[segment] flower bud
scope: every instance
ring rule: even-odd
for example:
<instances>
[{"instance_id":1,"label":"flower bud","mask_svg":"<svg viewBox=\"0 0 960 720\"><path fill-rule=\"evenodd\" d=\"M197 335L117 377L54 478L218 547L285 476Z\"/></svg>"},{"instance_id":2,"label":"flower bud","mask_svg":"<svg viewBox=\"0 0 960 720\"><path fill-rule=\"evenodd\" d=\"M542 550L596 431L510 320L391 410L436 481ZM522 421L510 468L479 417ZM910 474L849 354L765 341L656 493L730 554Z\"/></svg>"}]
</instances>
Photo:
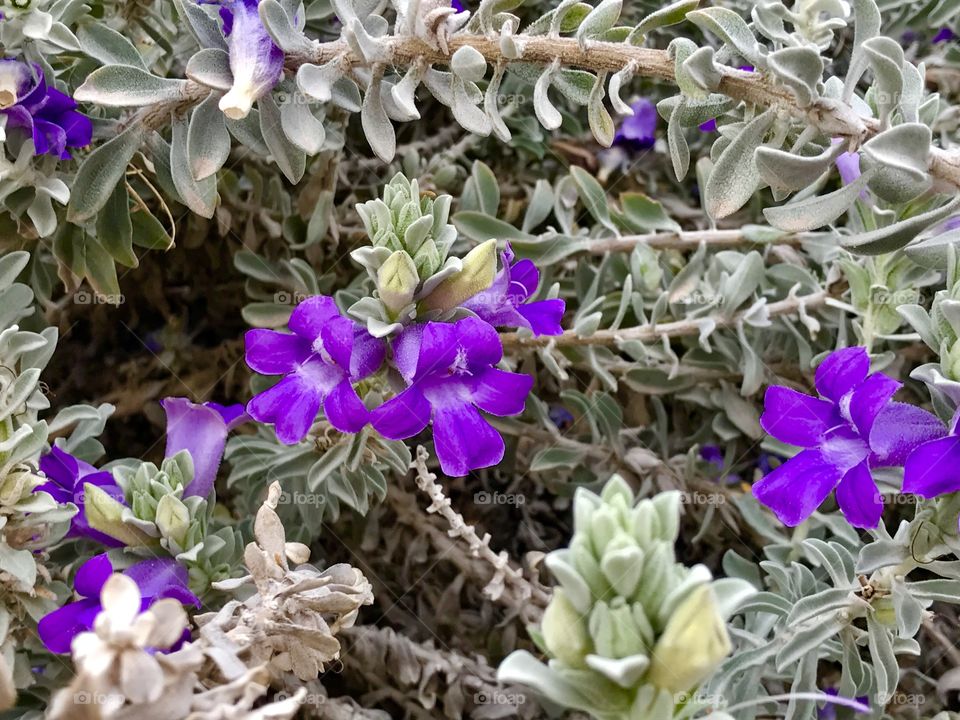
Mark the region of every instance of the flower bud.
<instances>
[{"instance_id":1,"label":"flower bud","mask_svg":"<svg viewBox=\"0 0 960 720\"><path fill-rule=\"evenodd\" d=\"M91 528L112 537L130 547L137 547L150 545L154 543L153 539L135 527L127 524L123 521L122 516L125 506L113 498L101 488L90 483L84 483L84 509L87 521Z\"/></svg>"},{"instance_id":2,"label":"flower bud","mask_svg":"<svg viewBox=\"0 0 960 720\"><path fill-rule=\"evenodd\" d=\"M942 361L945 373L950 380L960 380L960 340L956 340L951 346Z\"/></svg>"},{"instance_id":3,"label":"flower bud","mask_svg":"<svg viewBox=\"0 0 960 720\"><path fill-rule=\"evenodd\" d=\"M413 260L407 252L401 250L393 253L380 267L377 272L377 288L380 299L393 318L402 310L412 302L419 283L419 278Z\"/></svg>"},{"instance_id":4,"label":"flower bud","mask_svg":"<svg viewBox=\"0 0 960 720\"><path fill-rule=\"evenodd\" d=\"M155 522L163 537L173 540L179 547L184 548L186 544L186 538L190 524L190 513L187 507L175 495L169 494L163 496L158 503L156 510L156 517Z\"/></svg>"},{"instance_id":5,"label":"flower bud","mask_svg":"<svg viewBox=\"0 0 960 720\"><path fill-rule=\"evenodd\" d=\"M730 652L732 647L725 624L718 610L713 590L709 585L701 585L692 591L680 604L670 617L664 631L653 650L653 659L648 675L649 682L672 692L684 692L697 686L713 673Z\"/></svg>"},{"instance_id":6,"label":"flower bud","mask_svg":"<svg viewBox=\"0 0 960 720\"><path fill-rule=\"evenodd\" d=\"M544 613L541 623L541 631L545 646L551 655L572 667L585 667L584 657L591 651L591 641L583 618L569 601L561 588L557 588Z\"/></svg>"},{"instance_id":7,"label":"flower bud","mask_svg":"<svg viewBox=\"0 0 960 720\"><path fill-rule=\"evenodd\" d=\"M468 299L489 288L493 282L496 271L496 240L491 239L474 248L463 259L461 272L441 282L422 303L423 310L449 310L455 308Z\"/></svg>"}]
</instances>

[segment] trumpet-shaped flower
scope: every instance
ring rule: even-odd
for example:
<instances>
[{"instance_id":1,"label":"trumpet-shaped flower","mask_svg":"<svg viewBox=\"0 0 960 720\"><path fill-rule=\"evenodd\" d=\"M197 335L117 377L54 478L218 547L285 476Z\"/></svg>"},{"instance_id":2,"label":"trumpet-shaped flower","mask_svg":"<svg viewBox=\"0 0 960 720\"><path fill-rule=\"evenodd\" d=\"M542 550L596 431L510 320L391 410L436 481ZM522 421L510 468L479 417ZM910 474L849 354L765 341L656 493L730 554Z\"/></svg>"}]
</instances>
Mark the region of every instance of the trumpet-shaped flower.
<instances>
[{"instance_id":1,"label":"trumpet-shaped flower","mask_svg":"<svg viewBox=\"0 0 960 720\"><path fill-rule=\"evenodd\" d=\"M944 437L935 439L920 445L906 459L902 492L915 494L927 498L932 498L960 490L960 477L956 471L960 460L960 410L957 410L950 424L949 434Z\"/></svg>"},{"instance_id":2,"label":"trumpet-shaped flower","mask_svg":"<svg viewBox=\"0 0 960 720\"><path fill-rule=\"evenodd\" d=\"M60 654L69 653L73 639L79 633L92 631L97 615L103 610L100 598L102 588L114 571L109 556L105 553L93 557L84 563L78 570L74 580L74 589L81 599L66 605L44 616L38 623L38 634L49 652ZM146 560L136 563L122 573L137 583L142 598L140 612L146 610L157 600L168 598L199 608L200 600L188 589L188 572L174 560L168 558Z\"/></svg>"},{"instance_id":3,"label":"trumpet-shaped flower","mask_svg":"<svg viewBox=\"0 0 960 720\"><path fill-rule=\"evenodd\" d=\"M406 439L422 431L432 420L435 447L443 472L452 476L462 476L474 469L495 465L502 459L505 445L500 435L480 414L480 410L499 416L509 416L521 413L534 380L530 376L499 370L493 366L502 359L502 347L496 331L484 321L471 317L452 323L429 323L408 328L393 342L394 362L409 387L371 412L371 423L376 430L389 439Z\"/></svg>"},{"instance_id":4,"label":"trumpet-shaped flower","mask_svg":"<svg viewBox=\"0 0 960 720\"><path fill-rule=\"evenodd\" d=\"M90 527L85 514L84 487L87 483L97 486L114 499L122 502L123 496L121 489L117 486L111 473L98 470L88 463L75 457L54 445L50 452L42 457L39 462L39 468L49 480L36 488L34 492L45 492L52 496L58 503L74 503L78 508L77 514L72 518L69 536L89 538L108 546L121 546L122 544L113 538Z\"/></svg>"},{"instance_id":5,"label":"trumpet-shaped flower","mask_svg":"<svg viewBox=\"0 0 960 720\"><path fill-rule=\"evenodd\" d=\"M242 405L223 406L212 402L197 404L185 398L170 397L160 401L167 415L167 443L165 457L171 458L183 449L190 453L194 467L193 479L184 490L184 497L195 496L206 497L212 489L221 460L229 431L249 419Z\"/></svg>"},{"instance_id":6,"label":"trumpet-shaped flower","mask_svg":"<svg viewBox=\"0 0 960 720\"><path fill-rule=\"evenodd\" d=\"M291 333L259 329L247 331L245 338L247 365L260 374L285 376L277 384L254 397L247 405L247 413L256 420L274 424L278 438L285 444L295 444L306 436L322 404L327 419L336 429L351 433L358 432L368 422L369 414L352 383L374 373L383 362L385 352L383 342L371 337L362 326L341 315L333 299L326 296L316 296L307 299L294 310L288 324Z\"/></svg>"},{"instance_id":7,"label":"trumpet-shaped flower","mask_svg":"<svg viewBox=\"0 0 960 720\"><path fill-rule=\"evenodd\" d=\"M637 150L650 149L655 143L655 133L657 125L657 108L649 99L642 98L631 104L633 114L623 119L615 134L614 142L618 145Z\"/></svg>"},{"instance_id":8,"label":"trumpet-shaped flower","mask_svg":"<svg viewBox=\"0 0 960 720\"><path fill-rule=\"evenodd\" d=\"M275 44L261 21L258 10L259 0L221 0L215 4L221 5L220 13L229 50L229 63L233 78L233 86L220 100L219 107L228 118L236 120L245 118L249 113L255 101L269 93L283 76L284 53Z\"/></svg>"},{"instance_id":9,"label":"trumpet-shaped flower","mask_svg":"<svg viewBox=\"0 0 960 720\"><path fill-rule=\"evenodd\" d=\"M881 373L869 374L869 356L863 347L852 347L833 352L817 368L815 382L820 397L811 397L786 387L772 386L766 391L764 412L759 422L777 440L805 448L755 484L752 491L758 500L769 507L785 525L795 526L810 516L834 489L840 509L851 524L858 527L875 527L879 522L883 507L882 499L871 472L871 468L902 465L913 450L923 443L944 435L943 425L935 416L915 406L891 401L901 384Z\"/></svg>"},{"instance_id":10,"label":"trumpet-shaped flower","mask_svg":"<svg viewBox=\"0 0 960 720\"><path fill-rule=\"evenodd\" d=\"M565 301L558 298L528 303L527 299L536 292L539 282L540 274L532 260L525 259L514 262L514 254L509 244L501 255L503 267L496 275L491 286L461 304L492 326L524 327L531 330L536 335L560 335L563 331L560 324L565 308Z\"/></svg>"},{"instance_id":11,"label":"trumpet-shaped flower","mask_svg":"<svg viewBox=\"0 0 960 720\"><path fill-rule=\"evenodd\" d=\"M72 158L68 148L84 147L92 141L92 122L76 110L77 104L73 99L52 87L48 86L40 65L26 63L12 58L0 58L0 116L6 116L6 129L23 131L33 141L35 155L52 154L64 159Z\"/></svg>"}]
</instances>

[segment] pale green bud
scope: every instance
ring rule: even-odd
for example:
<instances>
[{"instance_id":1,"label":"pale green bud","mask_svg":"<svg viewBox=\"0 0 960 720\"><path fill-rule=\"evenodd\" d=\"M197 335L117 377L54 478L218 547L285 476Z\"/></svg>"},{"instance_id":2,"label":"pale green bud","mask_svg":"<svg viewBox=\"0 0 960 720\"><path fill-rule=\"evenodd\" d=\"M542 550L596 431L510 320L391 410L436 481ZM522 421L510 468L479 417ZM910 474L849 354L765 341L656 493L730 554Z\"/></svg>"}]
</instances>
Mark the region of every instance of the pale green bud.
<instances>
[{"instance_id":1,"label":"pale green bud","mask_svg":"<svg viewBox=\"0 0 960 720\"><path fill-rule=\"evenodd\" d=\"M393 253L379 268L377 274L377 288L380 299L391 315L393 317L412 302L419 283L419 278L413 260L407 252L401 250Z\"/></svg>"},{"instance_id":2,"label":"pale green bud","mask_svg":"<svg viewBox=\"0 0 960 720\"><path fill-rule=\"evenodd\" d=\"M942 360L942 364L944 368L946 376L950 379L955 380L960 380L960 340L956 340L952 345L947 353Z\"/></svg>"},{"instance_id":3,"label":"pale green bud","mask_svg":"<svg viewBox=\"0 0 960 720\"><path fill-rule=\"evenodd\" d=\"M684 692L697 686L712 674L731 651L732 647L726 626L718 610L715 595L710 585L701 585L690 593L680 604L671 616L653 651L653 659L647 678L650 683L673 692Z\"/></svg>"},{"instance_id":4,"label":"pale green bud","mask_svg":"<svg viewBox=\"0 0 960 720\"><path fill-rule=\"evenodd\" d=\"M602 556L608 544L616 534L619 528L619 512L614 507L604 504L593 513L589 533L595 553L598 558Z\"/></svg>"},{"instance_id":5,"label":"pale green bud","mask_svg":"<svg viewBox=\"0 0 960 720\"><path fill-rule=\"evenodd\" d=\"M540 628L545 646L551 655L569 666L580 668L585 667L584 657L591 652L591 641L583 618L566 597L562 588L556 588L552 598L544 612Z\"/></svg>"},{"instance_id":6,"label":"pale green bud","mask_svg":"<svg viewBox=\"0 0 960 720\"><path fill-rule=\"evenodd\" d=\"M497 253L496 240L491 239L474 248L463 258L461 272L446 279L439 284L422 303L422 310L449 310L457 307L464 301L489 288L493 281L496 271Z\"/></svg>"},{"instance_id":7,"label":"pale green bud","mask_svg":"<svg viewBox=\"0 0 960 720\"><path fill-rule=\"evenodd\" d=\"M155 544L155 540L136 528L123 522L122 517L125 506L113 498L98 486L88 483L84 483L84 510L88 524L94 529L110 536L130 547L137 547Z\"/></svg>"},{"instance_id":8,"label":"pale green bud","mask_svg":"<svg viewBox=\"0 0 960 720\"><path fill-rule=\"evenodd\" d=\"M595 604L589 619L589 629L597 654L610 658L622 658L646 653L647 649L643 641L640 630L635 623L631 608L618 598L613 606L602 601Z\"/></svg>"},{"instance_id":9,"label":"pale green bud","mask_svg":"<svg viewBox=\"0 0 960 720\"><path fill-rule=\"evenodd\" d=\"M190 528L190 513L187 507L174 495L165 495L157 505L155 522L162 536L172 540L180 547L185 547L187 534Z\"/></svg>"}]
</instances>

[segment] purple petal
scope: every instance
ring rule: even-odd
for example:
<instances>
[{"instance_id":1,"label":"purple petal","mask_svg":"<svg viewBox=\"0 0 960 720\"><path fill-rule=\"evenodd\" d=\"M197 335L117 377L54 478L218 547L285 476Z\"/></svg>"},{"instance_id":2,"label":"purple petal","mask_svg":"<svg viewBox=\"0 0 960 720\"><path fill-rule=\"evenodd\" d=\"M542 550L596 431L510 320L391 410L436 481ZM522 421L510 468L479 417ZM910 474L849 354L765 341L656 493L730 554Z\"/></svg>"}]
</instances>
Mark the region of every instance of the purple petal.
<instances>
[{"instance_id":1,"label":"purple petal","mask_svg":"<svg viewBox=\"0 0 960 720\"><path fill-rule=\"evenodd\" d=\"M561 322L565 309L565 301L558 298L524 304L516 309L527 322L534 335L563 335Z\"/></svg>"},{"instance_id":2,"label":"purple petal","mask_svg":"<svg viewBox=\"0 0 960 720\"><path fill-rule=\"evenodd\" d=\"M73 583L75 591L82 596L88 598L99 598L100 592L104 584L113 572L113 567L107 553L103 553L94 556L88 560L78 569Z\"/></svg>"},{"instance_id":3,"label":"purple petal","mask_svg":"<svg viewBox=\"0 0 960 720\"><path fill-rule=\"evenodd\" d=\"M228 428L223 416L217 409L194 403L186 398L166 398L160 402L167 414L167 441L165 457L170 458L184 449L190 453L194 467L194 475L192 480L184 490L184 497L195 496L207 497L212 489L223 454L228 432Z\"/></svg>"},{"instance_id":4,"label":"purple petal","mask_svg":"<svg viewBox=\"0 0 960 720\"><path fill-rule=\"evenodd\" d=\"M378 433L391 440L402 440L418 434L426 427L430 420L431 414L431 406L419 388L412 386L388 401L371 411L371 424Z\"/></svg>"},{"instance_id":5,"label":"purple petal","mask_svg":"<svg viewBox=\"0 0 960 720\"><path fill-rule=\"evenodd\" d=\"M472 405L464 404L434 409L433 430L435 450L443 472L449 476L456 477L467 475L471 470L495 465L502 460L505 448L503 440L497 431L489 425Z\"/></svg>"},{"instance_id":6,"label":"purple petal","mask_svg":"<svg viewBox=\"0 0 960 720\"><path fill-rule=\"evenodd\" d=\"M627 144L634 144L640 147L651 147L655 140L655 134L658 118L656 107L652 102L644 98L637 101L631 105L634 114L623 119L615 135L615 141L632 141Z\"/></svg>"},{"instance_id":7,"label":"purple petal","mask_svg":"<svg viewBox=\"0 0 960 720\"><path fill-rule=\"evenodd\" d=\"M870 376L851 393L849 400L849 411L850 417L862 435L868 436L877 416L903 384L881 373L876 373Z\"/></svg>"},{"instance_id":8,"label":"purple petal","mask_svg":"<svg viewBox=\"0 0 960 720\"><path fill-rule=\"evenodd\" d=\"M394 364L401 375L408 383L412 382L416 374L423 334L426 325L418 324L409 326L400 333L392 342L393 358Z\"/></svg>"},{"instance_id":9,"label":"purple petal","mask_svg":"<svg viewBox=\"0 0 960 720\"><path fill-rule=\"evenodd\" d=\"M874 456L871 464L875 467L903 465L911 452L923 443L943 437L947 430L937 417L918 407L904 403L893 402L887 405L878 415L869 436L869 443Z\"/></svg>"},{"instance_id":10,"label":"purple petal","mask_svg":"<svg viewBox=\"0 0 960 720\"><path fill-rule=\"evenodd\" d=\"M188 574L186 569L171 558L156 558L142 561L135 564L122 573L136 582L144 599L154 600L168 598L176 599L182 604L200 607L201 602L188 588Z\"/></svg>"},{"instance_id":11,"label":"purple petal","mask_svg":"<svg viewBox=\"0 0 960 720\"><path fill-rule=\"evenodd\" d=\"M274 423L277 436L283 444L291 445L301 441L306 436L318 413L322 399L322 393L298 375L289 375L272 387L252 398L247 405L247 413L258 422Z\"/></svg>"},{"instance_id":12,"label":"purple petal","mask_svg":"<svg viewBox=\"0 0 960 720\"><path fill-rule=\"evenodd\" d=\"M859 179L861 175L860 162L860 157L858 153L845 152L838 157L835 162L840 174L841 180L844 185L848 185Z\"/></svg>"},{"instance_id":13,"label":"purple petal","mask_svg":"<svg viewBox=\"0 0 960 720\"><path fill-rule=\"evenodd\" d=\"M370 418L370 414L351 383L349 379L344 378L326 397L323 402L325 416L331 425L342 432L349 433L357 433L365 426Z\"/></svg>"},{"instance_id":14,"label":"purple petal","mask_svg":"<svg viewBox=\"0 0 960 720\"><path fill-rule=\"evenodd\" d=\"M39 465L41 472L57 486L69 492L69 499L60 500L61 503L71 501L73 492L80 474L79 467L77 459L54 444L49 452L40 458ZM52 485L49 482L37 489L55 494L49 490L45 489L45 485Z\"/></svg>"},{"instance_id":15,"label":"purple petal","mask_svg":"<svg viewBox=\"0 0 960 720\"><path fill-rule=\"evenodd\" d=\"M341 317L340 312L333 298L328 296L313 296L306 299L297 306L292 313L288 325L290 330L311 342L315 341L321 334L323 328L332 318Z\"/></svg>"},{"instance_id":16,"label":"purple petal","mask_svg":"<svg viewBox=\"0 0 960 720\"><path fill-rule=\"evenodd\" d=\"M942 27L932 40L933 45L945 42L949 42L955 40L958 36L948 27Z\"/></svg>"},{"instance_id":17,"label":"purple petal","mask_svg":"<svg viewBox=\"0 0 960 720\"><path fill-rule=\"evenodd\" d=\"M448 323L428 322L420 336L417 365L415 378L425 377L433 373L441 372L446 373L457 357L458 351L458 330L459 323Z\"/></svg>"},{"instance_id":18,"label":"purple petal","mask_svg":"<svg viewBox=\"0 0 960 720\"><path fill-rule=\"evenodd\" d=\"M883 510L883 499L873 478L867 463L860 463L845 474L836 489L836 498L842 512L850 524L859 528L875 528L879 524Z\"/></svg>"},{"instance_id":19,"label":"purple petal","mask_svg":"<svg viewBox=\"0 0 960 720\"><path fill-rule=\"evenodd\" d=\"M370 335L364 328L355 325L353 345L349 368L350 377L355 381L365 378L380 369L385 357L385 345L383 341Z\"/></svg>"},{"instance_id":20,"label":"purple petal","mask_svg":"<svg viewBox=\"0 0 960 720\"><path fill-rule=\"evenodd\" d=\"M220 415L226 425L228 430L232 430L251 419L246 413L243 404L234 404L226 406L210 401L203 403L205 406L214 410Z\"/></svg>"},{"instance_id":21,"label":"purple petal","mask_svg":"<svg viewBox=\"0 0 960 720\"><path fill-rule=\"evenodd\" d=\"M919 445L906 459L902 492L915 494L925 498L932 498L960 490L960 474L957 470L960 465L960 436L953 435Z\"/></svg>"},{"instance_id":22,"label":"purple petal","mask_svg":"<svg viewBox=\"0 0 960 720\"><path fill-rule=\"evenodd\" d=\"M534 262L528 259L524 259L517 262L510 267L510 275L511 289L516 296L518 302L524 302L529 297L536 293L539 283L540 273Z\"/></svg>"},{"instance_id":23,"label":"purple petal","mask_svg":"<svg viewBox=\"0 0 960 720\"><path fill-rule=\"evenodd\" d=\"M33 138L36 155L41 155L49 153L58 156L62 155L66 147L67 140L65 131L56 124L35 117L33 127Z\"/></svg>"},{"instance_id":24,"label":"purple petal","mask_svg":"<svg viewBox=\"0 0 960 720\"><path fill-rule=\"evenodd\" d=\"M299 335L261 329L254 329L246 332L244 339L247 365L256 372L266 375L286 374L293 371L297 366L305 361L312 351L310 343Z\"/></svg>"},{"instance_id":25,"label":"purple petal","mask_svg":"<svg viewBox=\"0 0 960 720\"><path fill-rule=\"evenodd\" d=\"M854 346L835 351L826 357L820 364L815 373L815 384L820 395L833 401L839 403L842 397L854 387L865 380L869 371L869 356L865 348L858 346Z\"/></svg>"},{"instance_id":26,"label":"purple petal","mask_svg":"<svg viewBox=\"0 0 960 720\"><path fill-rule=\"evenodd\" d=\"M711 133L717 131L717 122L716 118L703 122L699 127L699 131L706 133Z\"/></svg>"},{"instance_id":27,"label":"purple petal","mask_svg":"<svg viewBox=\"0 0 960 720\"><path fill-rule=\"evenodd\" d=\"M490 367L476 376L472 394L472 400L479 408L494 415L501 416L507 416L516 415L524 411L525 401L533 385L534 380L529 375L509 372Z\"/></svg>"},{"instance_id":28,"label":"purple petal","mask_svg":"<svg viewBox=\"0 0 960 720\"><path fill-rule=\"evenodd\" d=\"M503 351L499 336L495 329L479 318L467 317L453 324L456 333L455 347L460 348L466 352L470 370L477 370L498 363L503 355ZM424 355L421 351L421 362Z\"/></svg>"},{"instance_id":29,"label":"purple petal","mask_svg":"<svg viewBox=\"0 0 960 720\"><path fill-rule=\"evenodd\" d=\"M783 386L770 386L765 393L764 402L764 411L760 419L760 423L764 430L782 442L802 447L816 447L828 430L839 424L841 420L834 406L828 401L812 397Z\"/></svg>"},{"instance_id":30,"label":"purple petal","mask_svg":"<svg viewBox=\"0 0 960 720\"><path fill-rule=\"evenodd\" d=\"M70 603L44 616L38 623L37 630L41 640L46 648L53 654L70 654L72 640L77 634L91 630L95 619L101 610L100 599L89 598L76 602Z\"/></svg>"},{"instance_id":31,"label":"purple petal","mask_svg":"<svg viewBox=\"0 0 960 720\"><path fill-rule=\"evenodd\" d=\"M813 513L826 498L841 479L842 473L832 464L826 461L819 450L803 450L753 485L753 495L763 504L770 508L785 525L793 527L801 523Z\"/></svg>"}]
</instances>

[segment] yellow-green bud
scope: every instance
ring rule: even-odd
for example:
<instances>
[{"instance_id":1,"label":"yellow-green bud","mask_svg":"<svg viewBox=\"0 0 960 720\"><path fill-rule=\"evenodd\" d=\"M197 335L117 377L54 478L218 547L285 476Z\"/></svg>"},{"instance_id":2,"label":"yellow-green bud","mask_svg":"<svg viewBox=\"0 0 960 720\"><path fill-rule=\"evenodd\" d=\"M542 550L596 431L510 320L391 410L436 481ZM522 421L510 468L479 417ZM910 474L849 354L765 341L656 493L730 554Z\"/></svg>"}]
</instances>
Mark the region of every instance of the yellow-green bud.
<instances>
[{"instance_id":1,"label":"yellow-green bud","mask_svg":"<svg viewBox=\"0 0 960 720\"><path fill-rule=\"evenodd\" d=\"M190 514L188 509L179 498L171 494L162 497L157 505L155 522L163 537L171 539L180 547L184 549L186 536L190 526Z\"/></svg>"},{"instance_id":2,"label":"yellow-green bud","mask_svg":"<svg viewBox=\"0 0 960 720\"><path fill-rule=\"evenodd\" d=\"M647 679L651 683L672 692L684 692L697 686L713 673L730 652L732 648L725 623L719 613L712 588L708 584L697 587L683 600L671 616L653 651L653 658Z\"/></svg>"},{"instance_id":3,"label":"yellow-green bud","mask_svg":"<svg viewBox=\"0 0 960 720\"><path fill-rule=\"evenodd\" d=\"M380 267L377 273L377 287L380 299L392 317L412 302L419 283L419 278L413 260L407 252L401 250L393 253Z\"/></svg>"},{"instance_id":4,"label":"yellow-green bud","mask_svg":"<svg viewBox=\"0 0 960 720\"><path fill-rule=\"evenodd\" d=\"M146 546L155 544L155 540L136 528L123 522L122 515L125 506L113 498L98 486L88 483L84 483L84 511L89 525L94 529L110 536L130 547Z\"/></svg>"},{"instance_id":5,"label":"yellow-green bud","mask_svg":"<svg viewBox=\"0 0 960 720\"><path fill-rule=\"evenodd\" d=\"M422 303L422 310L449 310L455 308L468 299L489 288L493 281L496 271L496 259L497 255L496 240L491 239L470 251L463 259L461 272L446 279L439 284Z\"/></svg>"},{"instance_id":6,"label":"yellow-green bud","mask_svg":"<svg viewBox=\"0 0 960 720\"><path fill-rule=\"evenodd\" d=\"M589 619L589 628L598 654L610 658L623 658L648 652L641 635L640 629L636 626L630 606L618 600L615 607L601 601L595 605Z\"/></svg>"},{"instance_id":7,"label":"yellow-green bud","mask_svg":"<svg viewBox=\"0 0 960 720\"><path fill-rule=\"evenodd\" d=\"M583 618L569 601L561 588L556 588L550 602L545 610L541 623L541 631L544 643L551 655L571 667L580 668L586 667L584 657L591 652L591 641Z\"/></svg>"}]
</instances>

